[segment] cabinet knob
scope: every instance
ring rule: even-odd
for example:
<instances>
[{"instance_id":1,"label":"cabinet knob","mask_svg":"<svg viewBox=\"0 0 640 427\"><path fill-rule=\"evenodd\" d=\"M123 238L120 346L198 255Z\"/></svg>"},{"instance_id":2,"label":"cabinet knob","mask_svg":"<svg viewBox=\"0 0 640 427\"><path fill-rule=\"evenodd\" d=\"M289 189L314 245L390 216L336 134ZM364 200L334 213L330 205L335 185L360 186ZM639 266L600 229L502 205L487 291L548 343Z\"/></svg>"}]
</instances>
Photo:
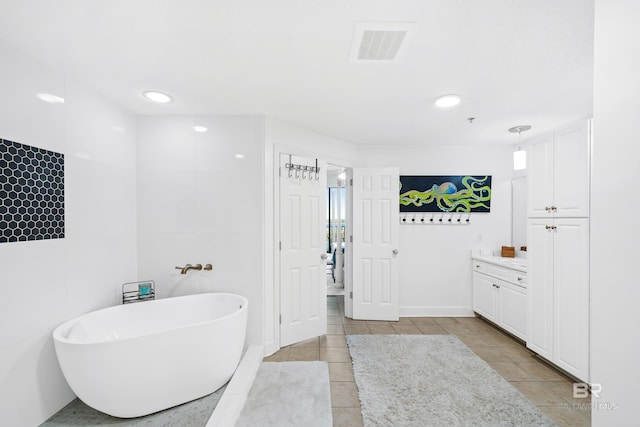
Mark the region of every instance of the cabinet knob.
<instances>
[{"instance_id":1,"label":"cabinet knob","mask_svg":"<svg viewBox=\"0 0 640 427\"><path fill-rule=\"evenodd\" d=\"M549 212L551 209L551 208L546 206L545 209L545 211Z\"/></svg>"},{"instance_id":2,"label":"cabinet knob","mask_svg":"<svg viewBox=\"0 0 640 427\"><path fill-rule=\"evenodd\" d=\"M522 281L524 279L521 277L517 277L518 282L519 281Z\"/></svg>"},{"instance_id":3,"label":"cabinet knob","mask_svg":"<svg viewBox=\"0 0 640 427\"><path fill-rule=\"evenodd\" d=\"M553 206L551 206L550 209L555 212L556 210L557 212L557 207Z\"/></svg>"}]
</instances>

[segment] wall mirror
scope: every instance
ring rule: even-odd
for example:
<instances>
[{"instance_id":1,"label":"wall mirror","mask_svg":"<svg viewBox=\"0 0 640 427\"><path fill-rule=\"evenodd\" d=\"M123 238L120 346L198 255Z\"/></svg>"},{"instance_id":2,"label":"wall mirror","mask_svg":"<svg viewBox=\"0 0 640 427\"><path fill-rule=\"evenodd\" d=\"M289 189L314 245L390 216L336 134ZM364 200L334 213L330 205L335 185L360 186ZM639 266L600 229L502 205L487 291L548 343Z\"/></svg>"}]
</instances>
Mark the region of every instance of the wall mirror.
<instances>
[{"instance_id":1,"label":"wall mirror","mask_svg":"<svg viewBox=\"0 0 640 427\"><path fill-rule=\"evenodd\" d=\"M527 235L526 227L527 227L527 176L523 176L512 179L512 244L518 251L523 246L527 245L526 239Z\"/></svg>"}]
</instances>

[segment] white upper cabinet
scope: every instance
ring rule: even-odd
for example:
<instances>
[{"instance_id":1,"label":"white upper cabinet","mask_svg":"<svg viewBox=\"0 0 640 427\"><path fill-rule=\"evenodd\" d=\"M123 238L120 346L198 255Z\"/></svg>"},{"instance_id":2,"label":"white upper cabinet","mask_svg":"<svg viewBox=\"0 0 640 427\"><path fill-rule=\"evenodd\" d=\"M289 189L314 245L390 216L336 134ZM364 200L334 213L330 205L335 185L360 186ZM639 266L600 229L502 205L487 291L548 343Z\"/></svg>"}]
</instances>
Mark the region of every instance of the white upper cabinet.
<instances>
[{"instance_id":1,"label":"white upper cabinet","mask_svg":"<svg viewBox=\"0 0 640 427\"><path fill-rule=\"evenodd\" d=\"M555 131L530 140L528 147L528 217L533 218L585 217L589 217L589 172L590 120L584 119Z\"/></svg>"}]
</instances>

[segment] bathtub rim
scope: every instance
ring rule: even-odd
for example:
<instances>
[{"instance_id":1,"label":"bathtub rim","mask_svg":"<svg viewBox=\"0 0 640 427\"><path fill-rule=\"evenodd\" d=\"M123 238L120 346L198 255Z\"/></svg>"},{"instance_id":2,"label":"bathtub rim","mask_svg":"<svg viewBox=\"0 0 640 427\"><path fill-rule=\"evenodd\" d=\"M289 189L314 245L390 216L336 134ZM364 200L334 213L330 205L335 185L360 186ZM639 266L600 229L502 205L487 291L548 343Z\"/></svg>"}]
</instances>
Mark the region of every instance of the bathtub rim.
<instances>
[{"instance_id":1,"label":"bathtub rim","mask_svg":"<svg viewBox=\"0 0 640 427\"><path fill-rule=\"evenodd\" d=\"M217 292L207 292L203 293L164 298L148 301L139 302L133 304L146 304L173 299L186 299L206 295L217 295L238 297L242 302L242 307L225 316L219 317L202 322L197 322L178 327L161 329L159 330L139 335L109 339L74 341L64 336L62 331L68 332L73 325L84 317L97 313L108 311L120 307L126 306L129 304L120 304L103 308L85 313L70 319L57 326L52 333L54 343L60 343L66 345L97 345L128 341L170 332L207 325L211 323L224 320L236 316L244 310L248 310L248 299L240 294Z\"/></svg>"}]
</instances>

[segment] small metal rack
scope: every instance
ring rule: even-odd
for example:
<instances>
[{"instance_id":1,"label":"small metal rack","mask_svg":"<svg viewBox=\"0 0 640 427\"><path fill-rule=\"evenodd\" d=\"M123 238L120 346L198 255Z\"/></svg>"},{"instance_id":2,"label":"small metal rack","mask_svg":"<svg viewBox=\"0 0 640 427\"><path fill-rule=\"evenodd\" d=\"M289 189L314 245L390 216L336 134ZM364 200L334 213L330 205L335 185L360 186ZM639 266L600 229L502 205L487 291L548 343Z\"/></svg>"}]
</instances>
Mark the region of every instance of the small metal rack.
<instances>
[{"instance_id":1,"label":"small metal rack","mask_svg":"<svg viewBox=\"0 0 640 427\"><path fill-rule=\"evenodd\" d=\"M318 166L318 159L315 159L315 166L311 166L298 164L294 164L292 161L292 155L289 155L289 162L285 164L285 167L288 171L288 176L290 179L293 175L294 170L295 172L295 179L300 179L298 178L313 180L311 179L319 180L319 175L320 169Z\"/></svg>"},{"instance_id":2,"label":"small metal rack","mask_svg":"<svg viewBox=\"0 0 640 427\"><path fill-rule=\"evenodd\" d=\"M155 282L152 280L147 280L143 281L123 283L122 288L122 304L146 301L155 299Z\"/></svg>"}]
</instances>

